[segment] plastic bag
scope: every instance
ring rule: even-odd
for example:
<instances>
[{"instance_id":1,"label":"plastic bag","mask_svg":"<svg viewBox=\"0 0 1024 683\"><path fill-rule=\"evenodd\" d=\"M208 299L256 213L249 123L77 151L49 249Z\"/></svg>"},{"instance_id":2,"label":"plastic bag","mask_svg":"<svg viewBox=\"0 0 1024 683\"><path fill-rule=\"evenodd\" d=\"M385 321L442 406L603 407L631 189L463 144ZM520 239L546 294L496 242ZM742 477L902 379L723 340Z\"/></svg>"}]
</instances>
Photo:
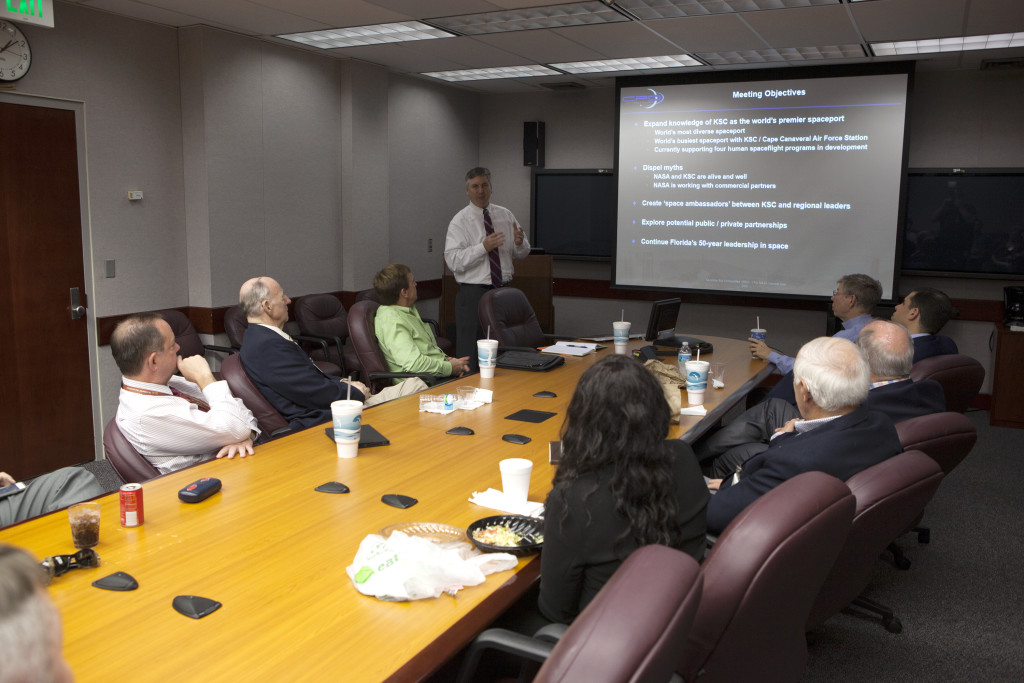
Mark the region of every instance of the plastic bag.
<instances>
[{"instance_id":1,"label":"plastic bag","mask_svg":"<svg viewBox=\"0 0 1024 683\"><path fill-rule=\"evenodd\" d=\"M670 406L672 416L671 423L678 423L680 411L682 407L681 389L685 386L685 379L679 371L676 364L667 364L655 359L645 361L645 367L657 377L662 386L665 397Z\"/></svg>"},{"instance_id":2,"label":"plastic bag","mask_svg":"<svg viewBox=\"0 0 1024 683\"><path fill-rule=\"evenodd\" d=\"M400 531L395 531L387 538L372 533L362 540L353 563L345 569L356 589L361 593L389 601L403 601L438 597L443 593L453 594L463 587L477 585L484 581L486 575L516 567L517 557L507 553L480 553L464 542L439 544L418 536L409 536Z\"/></svg>"}]
</instances>

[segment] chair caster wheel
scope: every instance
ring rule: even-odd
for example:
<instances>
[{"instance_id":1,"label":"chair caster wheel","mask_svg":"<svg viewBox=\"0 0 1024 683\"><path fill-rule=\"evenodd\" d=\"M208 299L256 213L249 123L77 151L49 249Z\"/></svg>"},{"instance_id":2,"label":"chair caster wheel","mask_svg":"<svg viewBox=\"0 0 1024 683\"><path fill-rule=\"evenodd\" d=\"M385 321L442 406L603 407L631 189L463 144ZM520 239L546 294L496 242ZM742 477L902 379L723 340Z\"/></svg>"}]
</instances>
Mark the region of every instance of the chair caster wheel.
<instances>
[{"instance_id":1,"label":"chair caster wheel","mask_svg":"<svg viewBox=\"0 0 1024 683\"><path fill-rule=\"evenodd\" d=\"M897 569L905 571L909 569L911 565L911 561L904 556L903 555L894 557L894 565Z\"/></svg>"},{"instance_id":2,"label":"chair caster wheel","mask_svg":"<svg viewBox=\"0 0 1024 683\"><path fill-rule=\"evenodd\" d=\"M893 617L883 619L883 626L891 633L898 634L902 632L902 623L897 617L893 616Z\"/></svg>"}]
</instances>

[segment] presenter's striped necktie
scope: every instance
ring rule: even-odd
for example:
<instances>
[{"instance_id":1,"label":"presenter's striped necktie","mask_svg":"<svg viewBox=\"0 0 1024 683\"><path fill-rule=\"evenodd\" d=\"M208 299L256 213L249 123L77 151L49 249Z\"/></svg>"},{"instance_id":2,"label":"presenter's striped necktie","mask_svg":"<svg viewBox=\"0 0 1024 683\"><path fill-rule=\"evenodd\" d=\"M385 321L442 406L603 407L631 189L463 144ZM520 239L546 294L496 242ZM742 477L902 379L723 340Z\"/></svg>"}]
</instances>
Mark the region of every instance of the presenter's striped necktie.
<instances>
[{"instance_id":1,"label":"presenter's striped necktie","mask_svg":"<svg viewBox=\"0 0 1024 683\"><path fill-rule=\"evenodd\" d=\"M496 288L502 286L502 273L498 247L488 252L491 281L492 286ZM488 236L494 234L494 231L490 215L488 210L484 208L483 212L485 232Z\"/></svg>"}]
</instances>

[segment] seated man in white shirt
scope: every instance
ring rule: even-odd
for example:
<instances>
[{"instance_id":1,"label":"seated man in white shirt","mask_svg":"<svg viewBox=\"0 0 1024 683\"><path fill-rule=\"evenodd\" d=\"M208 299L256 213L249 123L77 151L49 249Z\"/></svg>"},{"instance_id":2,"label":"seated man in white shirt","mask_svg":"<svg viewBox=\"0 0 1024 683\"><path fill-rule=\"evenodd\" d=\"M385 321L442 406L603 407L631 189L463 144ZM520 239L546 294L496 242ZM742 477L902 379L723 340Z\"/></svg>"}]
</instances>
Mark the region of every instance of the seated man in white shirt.
<instances>
[{"instance_id":1,"label":"seated man in white shirt","mask_svg":"<svg viewBox=\"0 0 1024 683\"><path fill-rule=\"evenodd\" d=\"M179 348L170 327L159 315L147 313L130 316L119 323L112 336L110 345L114 359L123 375L115 423L134 448L163 474L211 459L252 454L253 441L259 436L256 418L240 399L233 397L226 381L216 381L205 358L198 355L180 359L177 354ZM175 376L175 369L183 376Z\"/></svg>"}]
</instances>

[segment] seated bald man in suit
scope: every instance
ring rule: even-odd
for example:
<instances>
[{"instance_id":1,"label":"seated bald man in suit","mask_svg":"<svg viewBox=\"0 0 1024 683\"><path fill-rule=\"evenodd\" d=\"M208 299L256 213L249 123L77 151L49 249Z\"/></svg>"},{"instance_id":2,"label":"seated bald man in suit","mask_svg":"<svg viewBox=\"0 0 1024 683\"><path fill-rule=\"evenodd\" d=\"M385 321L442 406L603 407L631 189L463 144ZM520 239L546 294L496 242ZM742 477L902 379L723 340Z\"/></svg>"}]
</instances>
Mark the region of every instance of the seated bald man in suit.
<instances>
[{"instance_id":1,"label":"seated bald man in suit","mask_svg":"<svg viewBox=\"0 0 1024 683\"><path fill-rule=\"evenodd\" d=\"M363 402L366 407L427 388L421 379L413 378L373 395L363 383L326 376L283 329L289 318L288 305L291 301L277 281L268 277L256 277L245 282L240 289L240 305L249 322L243 339L240 360L254 384L296 431L331 420L331 402L349 397Z\"/></svg>"},{"instance_id":2,"label":"seated bald man in suit","mask_svg":"<svg viewBox=\"0 0 1024 683\"><path fill-rule=\"evenodd\" d=\"M915 363L928 357L958 353L958 347L952 339L938 333L954 313L954 308L948 296L939 290L931 288L920 288L905 296L902 302L896 306L890 320L905 327L911 335L915 349L914 359Z\"/></svg>"},{"instance_id":3,"label":"seated bald man in suit","mask_svg":"<svg viewBox=\"0 0 1024 683\"><path fill-rule=\"evenodd\" d=\"M894 423L920 416L945 411L945 397L941 386L933 380L915 381L909 378L914 356L914 348L908 333L903 327L889 321L875 320L864 327L858 337L857 345L868 364L870 373L870 389L862 407L884 413ZM801 418L799 410L784 400L770 399L751 408L731 423L694 446L700 460L715 458L711 468L711 477L726 477L753 456L767 449L772 435L784 427L788 421Z\"/></svg>"},{"instance_id":4,"label":"seated bald man in suit","mask_svg":"<svg viewBox=\"0 0 1024 683\"><path fill-rule=\"evenodd\" d=\"M708 532L719 535L736 515L761 496L792 477L807 471L821 471L845 481L857 473L902 451L897 432L888 417L861 405L867 396L870 374L867 362L854 344L847 339L820 337L805 344L798 353L794 367L795 392L801 417L790 421L774 437L766 450L747 461L737 473L724 479L710 479L708 488L717 492L707 505Z\"/></svg>"}]
</instances>

